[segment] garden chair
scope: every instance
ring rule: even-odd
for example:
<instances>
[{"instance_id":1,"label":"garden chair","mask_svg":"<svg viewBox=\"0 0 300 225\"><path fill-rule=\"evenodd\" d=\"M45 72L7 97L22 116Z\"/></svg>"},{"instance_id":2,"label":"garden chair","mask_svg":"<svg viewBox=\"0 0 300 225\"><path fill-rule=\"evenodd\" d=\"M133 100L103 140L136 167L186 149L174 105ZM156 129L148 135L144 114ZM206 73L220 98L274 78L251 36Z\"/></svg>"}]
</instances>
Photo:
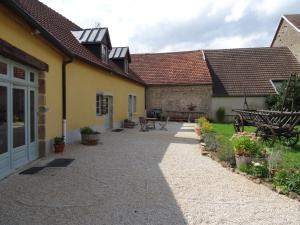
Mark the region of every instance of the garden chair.
<instances>
[{"instance_id":1,"label":"garden chair","mask_svg":"<svg viewBox=\"0 0 300 225\"><path fill-rule=\"evenodd\" d=\"M161 123L159 123L160 127L160 130L164 130L167 131L167 128L166 127L170 118L169 116L168 116L165 122Z\"/></svg>"},{"instance_id":2,"label":"garden chair","mask_svg":"<svg viewBox=\"0 0 300 225\"><path fill-rule=\"evenodd\" d=\"M142 132L149 131L147 124L147 122L144 117L139 117L139 122L141 127L140 130Z\"/></svg>"}]
</instances>

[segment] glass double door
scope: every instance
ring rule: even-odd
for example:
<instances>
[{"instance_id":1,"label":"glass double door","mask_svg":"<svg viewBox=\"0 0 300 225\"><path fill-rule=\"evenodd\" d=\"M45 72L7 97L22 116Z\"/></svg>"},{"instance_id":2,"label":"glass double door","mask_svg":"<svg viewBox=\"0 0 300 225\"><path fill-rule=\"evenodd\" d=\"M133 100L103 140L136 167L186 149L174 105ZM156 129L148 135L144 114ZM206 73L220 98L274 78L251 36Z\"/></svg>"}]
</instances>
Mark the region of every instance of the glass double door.
<instances>
[{"instance_id":1,"label":"glass double door","mask_svg":"<svg viewBox=\"0 0 300 225\"><path fill-rule=\"evenodd\" d=\"M15 86L4 83L0 83L0 178L8 174L15 169L38 157L37 150L36 132L37 128L36 109L36 90L29 87Z\"/></svg>"}]
</instances>

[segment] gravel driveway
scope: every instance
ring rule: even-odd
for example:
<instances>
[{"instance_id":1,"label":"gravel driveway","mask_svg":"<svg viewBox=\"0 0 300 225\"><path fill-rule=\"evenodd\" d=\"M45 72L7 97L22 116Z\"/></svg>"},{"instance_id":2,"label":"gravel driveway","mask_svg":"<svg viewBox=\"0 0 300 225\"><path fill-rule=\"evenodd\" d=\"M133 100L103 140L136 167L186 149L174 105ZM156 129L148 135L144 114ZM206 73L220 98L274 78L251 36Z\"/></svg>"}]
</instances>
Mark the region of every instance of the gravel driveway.
<instances>
[{"instance_id":1,"label":"gravel driveway","mask_svg":"<svg viewBox=\"0 0 300 225\"><path fill-rule=\"evenodd\" d=\"M57 225L64 224L81 225L177 225L192 224L196 225L205 224L300 224L300 203L275 193L262 185L256 184L237 174L230 172L209 158L201 156L195 135L193 131L193 124L169 123L169 131L160 131L140 132L136 129L128 129L118 133L112 132L107 132L101 135L103 144L93 147L85 147L79 144L70 145L63 155L53 155L34 163L34 166L44 165L55 157L75 158L74 162L66 168L47 168L34 175L21 175L15 174L0 182L0 225L42 225L46 224Z\"/></svg>"}]
</instances>

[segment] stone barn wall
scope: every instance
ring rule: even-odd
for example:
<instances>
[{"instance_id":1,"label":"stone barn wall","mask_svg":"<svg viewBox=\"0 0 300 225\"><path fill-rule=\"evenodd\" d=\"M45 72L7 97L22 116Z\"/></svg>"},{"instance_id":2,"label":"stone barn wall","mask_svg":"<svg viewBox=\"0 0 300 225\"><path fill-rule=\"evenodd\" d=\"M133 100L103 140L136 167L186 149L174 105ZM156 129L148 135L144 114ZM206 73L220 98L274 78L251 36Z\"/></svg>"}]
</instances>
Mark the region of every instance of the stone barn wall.
<instances>
[{"instance_id":1,"label":"stone barn wall","mask_svg":"<svg viewBox=\"0 0 300 225\"><path fill-rule=\"evenodd\" d=\"M167 110L174 111L188 111L188 105L192 104L196 106L195 111L203 111L206 115L210 115L211 107L212 85L178 86L166 86L160 85L162 86L152 86L146 88L146 107L147 111L148 111L154 108L158 108L162 109L164 114Z\"/></svg>"},{"instance_id":2,"label":"stone barn wall","mask_svg":"<svg viewBox=\"0 0 300 225\"><path fill-rule=\"evenodd\" d=\"M296 31L291 25L284 20L283 19L282 23L279 28L277 35L274 40L272 47L288 47L300 63L300 32Z\"/></svg>"}]
</instances>

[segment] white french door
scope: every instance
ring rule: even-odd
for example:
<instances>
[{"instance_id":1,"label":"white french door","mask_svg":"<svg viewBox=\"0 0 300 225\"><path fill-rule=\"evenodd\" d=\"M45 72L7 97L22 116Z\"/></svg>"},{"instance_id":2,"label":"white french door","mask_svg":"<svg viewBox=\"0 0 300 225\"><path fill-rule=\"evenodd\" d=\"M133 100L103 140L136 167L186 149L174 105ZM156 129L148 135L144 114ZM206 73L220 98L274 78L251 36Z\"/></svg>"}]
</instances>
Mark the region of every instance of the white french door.
<instances>
[{"instance_id":1,"label":"white french door","mask_svg":"<svg viewBox=\"0 0 300 225\"><path fill-rule=\"evenodd\" d=\"M10 143L10 128L9 123L10 119L9 116L10 100L9 85L5 83L1 82L0 83L0 178L3 177L9 173L11 166L11 158L9 149Z\"/></svg>"},{"instance_id":2,"label":"white french door","mask_svg":"<svg viewBox=\"0 0 300 225\"><path fill-rule=\"evenodd\" d=\"M2 178L21 166L37 158L38 157L37 134L37 73L33 72L31 69L13 62L13 61L5 59L0 57L0 179Z\"/></svg>"}]
</instances>

